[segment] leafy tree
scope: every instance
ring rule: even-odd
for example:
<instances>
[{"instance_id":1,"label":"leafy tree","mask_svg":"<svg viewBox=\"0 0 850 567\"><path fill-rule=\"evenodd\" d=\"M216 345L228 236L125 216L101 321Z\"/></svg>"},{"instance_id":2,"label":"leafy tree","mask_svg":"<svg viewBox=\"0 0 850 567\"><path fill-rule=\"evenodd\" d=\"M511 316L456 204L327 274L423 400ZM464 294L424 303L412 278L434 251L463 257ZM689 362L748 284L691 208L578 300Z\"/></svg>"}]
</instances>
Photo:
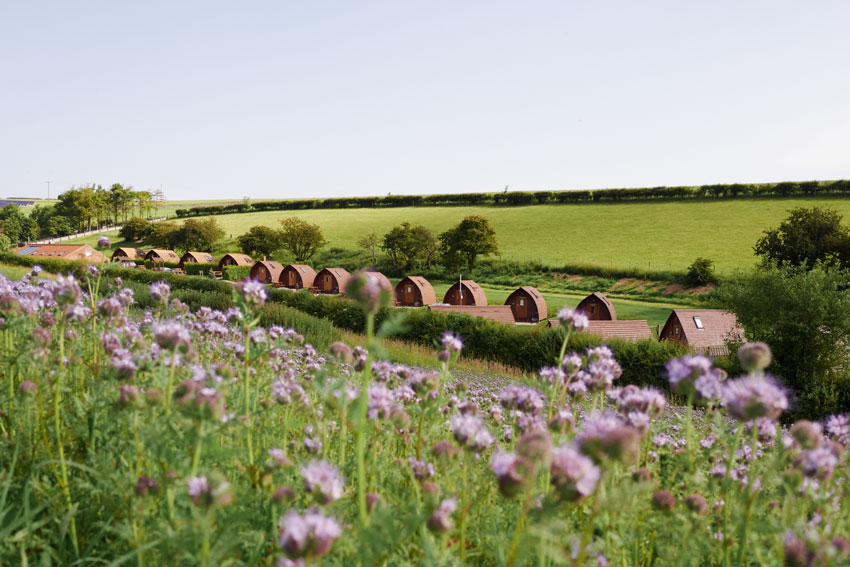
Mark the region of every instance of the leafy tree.
<instances>
[{"instance_id":1,"label":"leafy tree","mask_svg":"<svg viewBox=\"0 0 850 567\"><path fill-rule=\"evenodd\" d=\"M258 225L250 228L248 232L237 237L237 242L243 253L256 257L271 257L275 252L283 247L281 232L262 225Z\"/></svg>"},{"instance_id":2,"label":"leafy tree","mask_svg":"<svg viewBox=\"0 0 850 567\"><path fill-rule=\"evenodd\" d=\"M377 263L377 251L380 242L375 232L370 232L357 241L359 247L367 252L371 255L373 265Z\"/></svg>"},{"instance_id":3,"label":"leafy tree","mask_svg":"<svg viewBox=\"0 0 850 567\"><path fill-rule=\"evenodd\" d=\"M22 212L18 206L14 204L10 204L0 209L0 229L9 239L13 244L19 241L36 239L38 235L38 226L36 222Z\"/></svg>"},{"instance_id":4,"label":"leafy tree","mask_svg":"<svg viewBox=\"0 0 850 567\"><path fill-rule=\"evenodd\" d=\"M179 234L179 228L177 224L173 222L158 222L152 224L146 239L147 244L153 248L166 249L170 249L176 244L176 240Z\"/></svg>"},{"instance_id":5,"label":"leafy tree","mask_svg":"<svg viewBox=\"0 0 850 567\"><path fill-rule=\"evenodd\" d=\"M714 271L714 262L710 259L699 257L688 267L687 274L687 278L689 283L696 286L705 285L711 283L716 283L716 277Z\"/></svg>"},{"instance_id":6,"label":"leafy tree","mask_svg":"<svg viewBox=\"0 0 850 567\"><path fill-rule=\"evenodd\" d=\"M791 210L789 215L777 228L764 231L764 236L760 238L754 247L755 254L777 263L793 266L814 265L816 261L833 260L844 260L845 266L850 258L850 231L841 224L842 216L837 211L827 208L815 207L809 208L799 207Z\"/></svg>"},{"instance_id":7,"label":"leafy tree","mask_svg":"<svg viewBox=\"0 0 850 567\"><path fill-rule=\"evenodd\" d=\"M49 236L65 236L73 234L74 231L73 226L68 218L60 215L51 216L46 225L46 231Z\"/></svg>"},{"instance_id":8,"label":"leafy tree","mask_svg":"<svg viewBox=\"0 0 850 567\"><path fill-rule=\"evenodd\" d=\"M327 243L319 226L307 222L296 217L290 217L285 219L281 220L281 236L282 248L292 252L295 257L296 261L308 261L321 248Z\"/></svg>"},{"instance_id":9,"label":"leafy tree","mask_svg":"<svg viewBox=\"0 0 850 567\"><path fill-rule=\"evenodd\" d=\"M393 228L384 236L380 247L385 251L396 268L417 266L423 264L430 266L439 249L438 241L430 230L422 225L412 226L409 222L405 222Z\"/></svg>"},{"instance_id":10,"label":"leafy tree","mask_svg":"<svg viewBox=\"0 0 850 567\"><path fill-rule=\"evenodd\" d=\"M474 267L477 257L481 255L498 254L498 245L494 230L490 225L486 218L476 215L465 217L459 224L440 235L440 248L444 265L451 270L463 267L470 269Z\"/></svg>"},{"instance_id":11,"label":"leafy tree","mask_svg":"<svg viewBox=\"0 0 850 567\"><path fill-rule=\"evenodd\" d=\"M123 226L119 231L119 236L128 241L136 241L145 239L151 231L153 223L143 218L137 217L133 217L126 221Z\"/></svg>"},{"instance_id":12,"label":"leafy tree","mask_svg":"<svg viewBox=\"0 0 850 567\"><path fill-rule=\"evenodd\" d=\"M186 220L182 226L178 229L174 242L174 248L182 252L195 251L213 251L217 243L224 237L225 232L221 227L216 219L211 217L204 220L194 219Z\"/></svg>"},{"instance_id":13,"label":"leafy tree","mask_svg":"<svg viewBox=\"0 0 850 567\"><path fill-rule=\"evenodd\" d=\"M9 250L12 246L12 241L4 233L0 232L0 251L5 251Z\"/></svg>"},{"instance_id":14,"label":"leafy tree","mask_svg":"<svg viewBox=\"0 0 850 567\"><path fill-rule=\"evenodd\" d=\"M766 342L772 349L774 362L769 370L784 380L796 393L797 412L811 418L850 409L850 331L850 290L846 285L850 272L817 264L812 268L768 265L759 270L736 275L724 280L716 295L722 306L736 314L749 339Z\"/></svg>"}]
</instances>

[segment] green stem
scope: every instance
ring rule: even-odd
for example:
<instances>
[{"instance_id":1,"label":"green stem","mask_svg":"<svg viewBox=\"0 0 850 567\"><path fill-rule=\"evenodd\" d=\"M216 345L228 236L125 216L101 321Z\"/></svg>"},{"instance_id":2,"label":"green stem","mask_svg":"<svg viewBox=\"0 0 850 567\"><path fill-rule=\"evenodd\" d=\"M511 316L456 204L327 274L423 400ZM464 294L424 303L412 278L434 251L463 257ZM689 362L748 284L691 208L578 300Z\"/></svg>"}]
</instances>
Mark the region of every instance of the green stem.
<instances>
[{"instance_id":1,"label":"green stem","mask_svg":"<svg viewBox=\"0 0 850 567\"><path fill-rule=\"evenodd\" d=\"M561 347L558 360L558 371L556 379L556 383L550 397L550 401L547 416L547 421L551 419L553 414L555 398L557 397L560 404L561 395L562 391L566 391L568 384L566 381L562 385L557 379L561 375L563 368L563 360L570 337L572 333L572 329L568 327L563 341Z\"/></svg>"},{"instance_id":2,"label":"green stem","mask_svg":"<svg viewBox=\"0 0 850 567\"><path fill-rule=\"evenodd\" d=\"M600 481L594 491L593 498L591 505L591 514L588 520L582 535L579 552L574 564L576 567L583 566L586 555L587 548L591 541L593 533L595 521L598 512L599 504L598 500L600 491L601 483Z\"/></svg>"},{"instance_id":3,"label":"green stem","mask_svg":"<svg viewBox=\"0 0 850 567\"><path fill-rule=\"evenodd\" d=\"M357 459L358 499L359 520L362 530L369 524L366 497L367 487L365 469L365 434L368 404L368 387L371 380L371 347L364 367L360 393L358 401L358 413L355 428ZM367 344L370 348L374 335L374 313L369 312L367 316L366 325L366 334Z\"/></svg>"},{"instance_id":4,"label":"green stem","mask_svg":"<svg viewBox=\"0 0 850 567\"><path fill-rule=\"evenodd\" d=\"M69 512L73 509L73 503L70 491L68 472L64 450L64 444L62 436L61 409L61 389L62 379L65 372L64 351L64 326L60 326L59 346L60 368L55 378L54 389L54 432L56 440L60 465L61 483L62 489ZM79 557L79 549L76 530L75 519L73 514L70 519L70 531L73 545L76 556Z\"/></svg>"},{"instance_id":5,"label":"green stem","mask_svg":"<svg viewBox=\"0 0 850 567\"><path fill-rule=\"evenodd\" d=\"M510 546L507 554L506 567L513 567L514 562L521 536L524 531L526 519L532 496L535 483L536 471L536 467L533 467L528 477L526 489L520 516L517 521L513 534Z\"/></svg>"},{"instance_id":6,"label":"green stem","mask_svg":"<svg viewBox=\"0 0 850 567\"><path fill-rule=\"evenodd\" d=\"M252 421L250 407L250 326L246 326L244 332L244 349L243 360L244 364L243 369L243 412L245 416L247 428L246 432L249 455L249 462L252 466L254 462L253 439L253 433L254 425Z\"/></svg>"},{"instance_id":7,"label":"green stem","mask_svg":"<svg viewBox=\"0 0 850 567\"><path fill-rule=\"evenodd\" d=\"M173 386L177 356L175 352L171 351L171 362L170 366L169 373L165 395L165 415L168 416L170 415L170 406L172 395Z\"/></svg>"},{"instance_id":8,"label":"green stem","mask_svg":"<svg viewBox=\"0 0 850 567\"><path fill-rule=\"evenodd\" d=\"M203 420L198 425L196 442L192 460L190 477L195 477L197 473L205 434Z\"/></svg>"},{"instance_id":9,"label":"green stem","mask_svg":"<svg viewBox=\"0 0 850 567\"><path fill-rule=\"evenodd\" d=\"M737 565L743 565L744 553L746 550L748 533L753 501L755 496L752 487L754 476L752 473L755 463L755 455L758 438L758 428L756 422L752 421L752 427L751 465L747 480L745 512L739 534L737 561Z\"/></svg>"},{"instance_id":10,"label":"green stem","mask_svg":"<svg viewBox=\"0 0 850 567\"><path fill-rule=\"evenodd\" d=\"M460 527L460 551L461 563L465 563L466 547L466 519L468 502L467 504L467 492L466 488L469 464L468 459L465 459L462 465L461 474L461 502ZM472 458L469 454L466 456Z\"/></svg>"}]
</instances>

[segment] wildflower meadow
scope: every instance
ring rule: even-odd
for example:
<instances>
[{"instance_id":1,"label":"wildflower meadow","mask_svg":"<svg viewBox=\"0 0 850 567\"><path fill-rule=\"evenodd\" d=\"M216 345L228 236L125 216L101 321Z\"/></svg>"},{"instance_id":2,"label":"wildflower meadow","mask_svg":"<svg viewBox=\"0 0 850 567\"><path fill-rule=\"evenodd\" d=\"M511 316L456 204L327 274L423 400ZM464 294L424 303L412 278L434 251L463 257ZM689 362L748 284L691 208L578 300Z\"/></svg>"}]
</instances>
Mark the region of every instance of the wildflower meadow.
<instances>
[{"instance_id":1,"label":"wildflower meadow","mask_svg":"<svg viewBox=\"0 0 850 567\"><path fill-rule=\"evenodd\" d=\"M365 272L354 276L346 291L367 313L365 344L354 347L339 342L319 353L294 329L259 326L259 310L268 297L262 284L245 280L233 287L236 308L224 312L205 308L192 312L161 282L150 285L156 308L144 311L134 306L133 290L93 267L86 278L41 279L37 268L17 282L0 277L0 429L0 565L405 566L410 565L553 566L818 566L850 564L850 515L846 506L850 417L838 414L820 422L782 422L794 396L769 375L771 352L764 344L746 344L739 353L745 376L729 376L696 353L667 362L668 392L633 386L607 346L566 353L569 334L588 325L582 313L561 311L565 347L551 365L520 381L451 369L463 346L462 336L444 334L434 371L382 361L381 339L403 322L393 318L375 329L374 316L391 294Z\"/></svg>"}]
</instances>

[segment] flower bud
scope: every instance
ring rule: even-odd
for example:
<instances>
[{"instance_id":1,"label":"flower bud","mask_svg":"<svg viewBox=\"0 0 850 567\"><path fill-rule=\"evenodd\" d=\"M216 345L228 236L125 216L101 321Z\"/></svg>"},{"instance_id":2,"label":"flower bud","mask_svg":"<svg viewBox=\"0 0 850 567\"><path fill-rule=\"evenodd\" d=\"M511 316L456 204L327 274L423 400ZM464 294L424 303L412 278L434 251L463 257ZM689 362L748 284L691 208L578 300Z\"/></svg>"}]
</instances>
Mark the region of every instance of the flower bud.
<instances>
[{"instance_id":1,"label":"flower bud","mask_svg":"<svg viewBox=\"0 0 850 567\"><path fill-rule=\"evenodd\" d=\"M748 372L756 372L765 370L770 364L772 360L772 356L771 351L768 345L762 342L750 342L742 345L738 350L738 355L739 361L743 369Z\"/></svg>"}]
</instances>

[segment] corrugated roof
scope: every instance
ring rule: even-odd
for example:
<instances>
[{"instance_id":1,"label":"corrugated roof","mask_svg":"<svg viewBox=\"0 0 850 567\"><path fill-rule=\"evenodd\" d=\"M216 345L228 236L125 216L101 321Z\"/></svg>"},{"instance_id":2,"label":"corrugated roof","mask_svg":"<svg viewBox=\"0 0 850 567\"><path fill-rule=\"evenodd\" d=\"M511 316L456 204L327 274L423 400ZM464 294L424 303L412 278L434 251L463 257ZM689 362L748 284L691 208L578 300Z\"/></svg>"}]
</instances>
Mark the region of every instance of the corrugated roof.
<instances>
[{"instance_id":1,"label":"corrugated roof","mask_svg":"<svg viewBox=\"0 0 850 567\"><path fill-rule=\"evenodd\" d=\"M664 326L665 330L675 316L679 321L686 341L689 345L698 349L706 350L725 346L727 340L731 339L744 340L744 333L738 322L735 314L724 310L694 309L674 309ZM698 317L702 323L703 329L698 329L694 317Z\"/></svg>"},{"instance_id":2,"label":"corrugated roof","mask_svg":"<svg viewBox=\"0 0 850 567\"><path fill-rule=\"evenodd\" d=\"M652 332L646 320L590 320L587 332L605 339L620 339L630 341L634 341L652 338Z\"/></svg>"},{"instance_id":3,"label":"corrugated roof","mask_svg":"<svg viewBox=\"0 0 850 567\"><path fill-rule=\"evenodd\" d=\"M407 276L399 282L396 287L396 295L398 296L399 291L405 283L411 283L419 289L423 305L429 305L437 303L437 297L433 287L427 279L421 276Z\"/></svg>"},{"instance_id":4,"label":"corrugated roof","mask_svg":"<svg viewBox=\"0 0 850 567\"><path fill-rule=\"evenodd\" d=\"M446 313L457 313L471 316L480 317L507 324L515 324L514 316L510 306L506 305L487 306L469 305L446 305L438 304L429 306L429 309L435 312Z\"/></svg>"},{"instance_id":5,"label":"corrugated roof","mask_svg":"<svg viewBox=\"0 0 850 567\"><path fill-rule=\"evenodd\" d=\"M458 285L463 285L463 294L471 293L475 306L487 306L487 299L486 294L478 284L472 280L462 280L461 282L453 284L446 292L443 302L447 304L447 299L449 295Z\"/></svg>"}]
</instances>

